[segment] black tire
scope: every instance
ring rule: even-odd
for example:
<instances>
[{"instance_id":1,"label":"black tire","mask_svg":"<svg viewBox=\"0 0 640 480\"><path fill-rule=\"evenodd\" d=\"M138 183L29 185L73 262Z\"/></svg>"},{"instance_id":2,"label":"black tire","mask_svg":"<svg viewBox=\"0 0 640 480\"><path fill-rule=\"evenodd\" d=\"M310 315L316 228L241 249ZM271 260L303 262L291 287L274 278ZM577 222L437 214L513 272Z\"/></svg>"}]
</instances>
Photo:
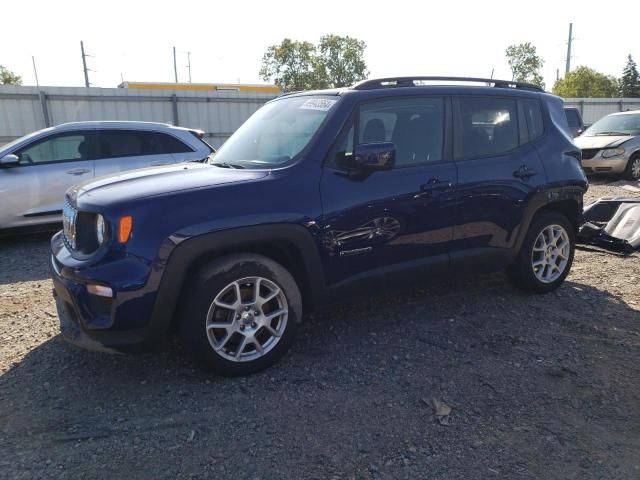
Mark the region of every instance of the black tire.
<instances>
[{"instance_id":1,"label":"black tire","mask_svg":"<svg viewBox=\"0 0 640 480\"><path fill-rule=\"evenodd\" d=\"M186 349L192 353L204 366L226 376L247 375L269 367L282 357L290 347L294 339L298 325L302 318L302 304L300 291L292 275L282 266L268 258L254 254L235 254L218 259L203 267L190 282L181 315L180 331ZM224 357L231 354L224 349L219 353L215 351L206 327L209 310L217 296L228 286L234 282L249 277L260 277L266 279L276 285L284 295L288 309L285 326L274 346L255 360L234 361ZM231 312L229 315L233 324L242 323ZM242 338L241 332L235 334Z\"/></svg>"},{"instance_id":2,"label":"black tire","mask_svg":"<svg viewBox=\"0 0 640 480\"><path fill-rule=\"evenodd\" d=\"M570 272L575 252L575 230L570 221L561 213L550 211L542 211L535 216L530 226L520 251L513 263L507 269L508 278L515 286L525 291L542 294L550 292L558 288ZM570 251L567 262L560 276L552 282L546 283L540 280L536 275L533 265L533 251L536 240L545 228L553 225L557 225L563 228L568 235Z\"/></svg>"},{"instance_id":3,"label":"black tire","mask_svg":"<svg viewBox=\"0 0 640 480\"><path fill-rule=\"evenodd\" d=\"M630 180L634 180L636 181L640 180L640 175L634 175L633 171L635 165L637 169L637 166L640 161L640 154L636 154L631 157L628 162L625 171L625 177Z\"/></svg>"}]
</instances>

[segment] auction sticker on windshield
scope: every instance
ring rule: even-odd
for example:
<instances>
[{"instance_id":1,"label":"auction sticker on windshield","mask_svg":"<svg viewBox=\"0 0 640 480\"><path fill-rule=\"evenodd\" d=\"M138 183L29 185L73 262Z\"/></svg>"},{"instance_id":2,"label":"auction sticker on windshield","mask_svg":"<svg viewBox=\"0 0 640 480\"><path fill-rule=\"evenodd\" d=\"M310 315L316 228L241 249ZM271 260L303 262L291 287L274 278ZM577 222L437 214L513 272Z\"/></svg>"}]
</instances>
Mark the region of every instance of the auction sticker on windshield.
<instances>
[{"instance_id":1,"label":"auction sticker on windshield","mask_svg":"<svg viewBox=\"0 0 640 480\"><path fill-rule=\"evenodd\" d=\"M328 111L337 101L337 100L321 98L312 98L305 101L299 108L303 109L307 109L323 111Z\"/></svg>"}]
</instances>

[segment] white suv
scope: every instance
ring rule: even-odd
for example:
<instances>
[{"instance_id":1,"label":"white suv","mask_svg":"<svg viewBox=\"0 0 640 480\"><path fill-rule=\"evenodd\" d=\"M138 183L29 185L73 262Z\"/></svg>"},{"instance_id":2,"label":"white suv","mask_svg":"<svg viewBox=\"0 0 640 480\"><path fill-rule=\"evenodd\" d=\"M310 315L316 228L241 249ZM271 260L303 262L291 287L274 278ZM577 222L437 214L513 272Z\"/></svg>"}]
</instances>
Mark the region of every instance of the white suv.
<instances>
[{"instance_id":1,"label":"white suv","mask_svg":"<svg viewBox=\"0 0 640 480\"><path fill-rule=\"evenodd\" d=\"M0 204L0 231L14 230L60 222L65 190L72 186L100 176L138 168L206 159L214 150L202 139L202 131L177 127L160 123L103 121L69 123L38 131L18 139L0 148L0 190L2 197Z\"/></svg>"}]
</instances>

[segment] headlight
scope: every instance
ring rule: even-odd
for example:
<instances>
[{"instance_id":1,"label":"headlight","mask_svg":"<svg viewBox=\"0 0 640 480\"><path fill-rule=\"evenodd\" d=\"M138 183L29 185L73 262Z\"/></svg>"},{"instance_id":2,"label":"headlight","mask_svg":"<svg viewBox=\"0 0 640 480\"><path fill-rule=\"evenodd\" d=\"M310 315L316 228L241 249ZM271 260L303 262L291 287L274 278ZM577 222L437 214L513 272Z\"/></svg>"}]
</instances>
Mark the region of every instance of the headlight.
<instances>
[{"instance_id":1,"label":"headlight","mask_svg":"<svg viewBox=\"0 0 640 480\"><path fill-rule=\"evenodd\" d=\"M95 223L96 234L96 238L99 245L101 245L104 241L106 228L103 216L97 213Z\"/></svg>"},{"instance_id":2,"label":"headlight","mask_svg":"<svg viewBox=\"0 0 640 480\"><path fill-rule=\"evenodd\" d=\"M603 150L602 157L605 158L609 158L622 155L626 152L624 148L613 148L611 149L607 149Z\"/></svg>"}]
</instances>

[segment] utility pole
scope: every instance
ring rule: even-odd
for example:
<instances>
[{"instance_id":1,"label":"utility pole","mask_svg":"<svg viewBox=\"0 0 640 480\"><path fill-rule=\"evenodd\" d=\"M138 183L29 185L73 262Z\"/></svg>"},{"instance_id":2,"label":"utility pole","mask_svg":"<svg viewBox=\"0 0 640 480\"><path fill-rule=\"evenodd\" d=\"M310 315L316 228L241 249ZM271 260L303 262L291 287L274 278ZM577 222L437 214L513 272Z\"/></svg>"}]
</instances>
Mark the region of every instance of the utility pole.
<instances>
[{"instance_id":1,"label":"utility pole","mask_svg":"<svg viewBox=\"0 0 640 480\"><path fill-rule=\"evenodd\" d=\"M174 45L173 50L173 59L174 67L175 83L178 83L177 63L176 58L176 48Z\"/></svg>"},{"instance_id":2,"label":"utility pole","mask_svg":"<svg viewBox=\"0 0 640 480\"><path fill-rule=\"evenodd\" d=\"M36 65L35 58L36 57L32 56L32 60L34 72L36 82L36 86L39 87L39 83L37 71Z\"/></svg>"},{"instance_id":3,"label":"utility pole","mask_svg":"<svg viewBox=\"0 0 640 480\"><path fill-rule=\"evenodd\" d=\"M85 82L85 87L89 87L90 85L88 75L88 71L86 63L86 56L84 48L83 41L80 42L81 46L81 50L83 66Z\"/></svg>"},{"instance_id":4,"label":"utility pole","mask_svg":"<svg viewBox=\"0 0 640 480\"><path fill-rule=\"evenodd\" d=\"M559 68L557 68L556 75L556 81L558 81L560 79L559 74Z\"/></svg>"},{"instance_id":5,"label":"utility pole","mask_svg":"<svg viewBox=\"0 0 640 480\"><path fill-rule=\"evenodd\" d=\"M191 67L190 56L190 52L187 52L188 62L188 66L187 64L188 69L188 73L189 83L192 83L191 76Z\"/></svg>"},{"instance_id":6,"label":"utility pole","mask_svg":"<svg viewBox=\"0 0 640 480\"><path fill-rule=\"evenodd\" d=\"M572 23L570 23L569 26L569 34L567 47L566 66L565 72L565 76L569 74L570 70L571 56L571 50L573 37L572 32Z\"/></svg>"}]
</instances>

